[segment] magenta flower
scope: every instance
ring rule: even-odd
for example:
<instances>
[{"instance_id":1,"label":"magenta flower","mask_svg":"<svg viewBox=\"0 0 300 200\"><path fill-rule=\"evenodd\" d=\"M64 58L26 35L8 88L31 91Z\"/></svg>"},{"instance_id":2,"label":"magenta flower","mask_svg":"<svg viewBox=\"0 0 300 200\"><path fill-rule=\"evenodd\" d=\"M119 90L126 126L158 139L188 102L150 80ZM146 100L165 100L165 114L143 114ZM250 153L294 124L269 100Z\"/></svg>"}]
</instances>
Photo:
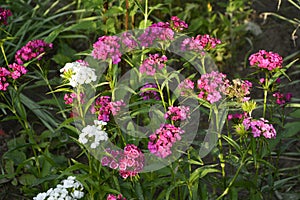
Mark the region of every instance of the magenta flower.
<instances>
[{"instance_id":1,"label":"magenta flower","mask_svg":"<svg viewBox=\"0 0 300 200\"><path fill-rule=\"evenodd\" d=\"M181 20L176 16L172 16L171 19L170 27L174 30L178 32L188 28L188 24L185 23L185 21Z\"/></svg>"},{"instance_id":2,"label":"magenta flower","mask_svg":"<svg viewBox=\"0 0 300 200\"><path fill-rule=\"evenodd\" d=\"M11 76L14 80L19 78L22 75L26 74L27 72L26 68L24 66L14 63L13 64L9 64L8 67L12 69Z\"/></svg>"},{"instance_id":3,"label":"magenta flower","mask_svg":"<svg viewBox=\"0 0 300 200\"><path fill-rule=\"evenodd\" d=\"M169 41L174 39L174 31L170 28L170 24L168 23L163 22L160 22L153 24L149 27L146 28L144 33L139 36L138 39L140 42L141 46L148 47L152 45L153 45L154 41Z\"/></svg>"},{"instance_id":4,"label":"magenta flower","mask_svg":"<svg viewBox=\"0 0 300 200\"><path fill-rule=\"evenodd\" d=\"M175 106L170 106L169 108L168 106L168 111L165 113L164 118L167 119L174 121L183 121L189 118L190 116L190 108L186 106L181 106L173 107Z\"/></svg>"},{"instance_id":5,"label":"magenta flower","mask_svg":"<svg viewBox=\"0 0 300 200\"><path fill-rule=\"evenodd\" d=\"M126 106L126 105L123 100L119 100L121 101L110 102L110 110L113 116L117 115L120 111L122 107Z\"/></svg>"},{"instance_id":6,"label":"magenta flower","mask_svg":"<svg viewBox=\"0 0 300 200\"><path fill-rule=\"evenodd\" d=\"M6 91L8 86L9 86L9 82L8 84L7 79L11 74L10 71L9 71L5 68L4 67L0 67L0 91Z\"/></svg>"},{"instance_id":7,"label":"magenta flower","mask_svg":"<svg viewBox=\"0 0 300 200\"><path fill-rule=\"evenodd\" d=\"M0 7L0 24L8 25L7 24L7 18L11 16L12 16L12 14L10 10L9 9L5 9Z\"/></svg>"},{"instance_id":8,"label":"magenta flower","mask_svg":"<svg viewBox=\"0 0 300 200\"><path fill-rule=\"evenodd\" d=\"M149 57L144 60L139 69L140 73L146 73L147 75L154 76L154 75L156 72L156 70L160 70L164 68L167 61L168 60L166 56L164 55L160 57L159 54L149 54Z\"/></svg>"},{"instance_id":9,"label":"magenta flower","mask_svg":"<svg viewBox=\"0 0 300 200\"><path fill-rule=\"evenodd\" d=\"M207 34L203 35L197 35L196 37L188 38L184 39L181 45L181 50L184 51L194 51L194 52L203 54L205 49L206 51L212 49L213 49L219 44L221 44L221 41L218 39L212 37Z\"/></svg>"},{"instance_id":10,"label":"magenta flower","mask_svg":"<svg viewBox=\"0 0 300 200\"><path fill-rule=\"evenodd\" d=\"M131 33L127 32L126 32L122 33L122 34L120 38L122 46L122 49L126 49L124 50L129 51L135 49L138 45L138 44Z\"/></svg>"},{"instance_id":11,"label":"magenta flower","mask_svg":"<svg viewBox=\"0 0 300 200\"><path fill-rule=\"evenodd\" d=\"M266 69L270 71L274 70L278 68L282 68L283 59L279 54L271 52L272 51L268 52L265 50L260 50L260 51L254 54L253 54L249 57L250 65L251 66L257 67L262 69Z\"/></svg>"},{"instance_id":12,"label":"magenta flower","mask_svg":"<svg viewBox=\"0 0 300 200\"><path fill-rule=\"evenodd\" d=\"M288 101L289 103L292 97L292 93L288 93L284 94L279 92L277 92L273 94L273 97L277 98L276 99L276 103L281 106L284 106Z\"/></svg>"},{"instance_id":13,"label":"magenta flower","mask_svg":"<svg viewBox=\"0 0 300 200\"><path fill-rule=\"evenodd\" d=\"M120 46L119 41L120 43L120 38L116 36L103 36L98 38L98 41L93 44L93 48L92 55L95 59L106 61L109 59L111 59L113 63L113 64L117 64L121 61L121 57L122 55L120 51Z\"/></svg>"},{"instance_id":14,"label":"magenta flower","mask_svg":"<svg viewBox=\"0 0 300 200\"><path fill-rule=\"evenodd\" d=\"M150 152L151 153L159 157L164 158L172 154L171 148L176 141L180 141L181 140L181 136L184 132L185 131L181 129L178 127L173 126L175 125L169 124L162 124L159 129L157 129L154 133L149 136L148 148Z\"/></svg>"},{"instance_id":15,"label":"magenta flower","mask_svg":"<svg viewBox=\"0 0 300 200\"><path fill-rule=\"evenodd\" d=\"M17 64L21 65L25 62L29 61L35 58L38 58L40 61L47 48L51 48L53 47L52 43L49 43L49 44L42 40L33 40L31 41L30 41L24 46L19 50L16 52L15 57Z\"/></svg>"},{"instance_id":16,"label":"magenta flower","mask_svg":"<svg viewBox=\"0 0 300 200\"><path fill-rule=\"evenodd\" d=\"M125 178L132 177L136 176L139 172L141 172L144 166L144 155L139 148L132 144L128 144L124 147L124 151L122 151L106 149L106 152L111 155L109 156L104 156L101 160L101 164L104 166L109 166L110 168L119 170L119 174L125 179Z\"/></svg>"},{"instance_id":17,"label":"magenta flower","mask_svg":"<svg viewBox=\"0 0 300 200\"><path fill-rule=\"evenodd\" d=\"M121 195L123 194L120 194L116 196L112 194L110 194L108 195L106 200L126 200L126 198Z\"/></svg>"},{"instance_id":18,"label":"magenta flower","mask_svg":"<svg viewBox=\"0 0 300 200\"><path fill-rule=\"evenodd\" d=\"M226 79L226 75L219 72L212 71L211 73L203 74L197 83L198 87L200 90L198 97L202 99L204 99L211 103L214 103L218 101L222 98L221 94L226 94L226 91L229 86L229 81L230 80Z\"/></svg>"},{"instance_id":19,"label":"magenta flower","mask_svg":"<svg viewBox=\"0 0 300 200\"><path fill-rule=\"evenodd\" d=\"M64 97L65 104L68 105L73 104L75 98L76 100L77 96L76 93L72 93L70 94L65 94ZM82 92L80 95L80 100L83 105L84 102L83 98L84 94Z\"/></svg>"},{"instance_id":20,"label":"magenta flower","mask_svg":"<svg viewBox=\"0 0 300 200\"><path fill-rule=\"evenodd\" d=\"M98 120L101 121L107 122L111 119L109 118L110 112L110 106L111 98L108 96L102 96L97 98L95 104L92 108L92 110L91 110L93 114L97 114L98 116Z\"/></svg>"},{"instance_id":21,"label":"magenta flower","mask_svg":"<svg viewBox=\"0 0 300 200\"><path fill-rule=\"evenodd\" d=\"M188 95L193 91L194 87L194 82L193 82L189 79L185 79L185 80L181 82L178 86L179 91L180 89L180 94L183 95Z\"/></svg>"},{"instance_id":22,"label":"magenta flower","mask_svg":"<svg viewBox=\"0 0 300 200\"><path fill-rule=\"evenodd\" d=\"M275 138L276 136L276 131L273 126L273 125L268 123L268 120L263 119L265 118L261 118L258 120L253 119L250 117L248 117L243 120L243 124L245 128L245 130L250 130L253 135L253 137L259 137L263 136L266 138Z\"/></svg>"},{"instance_id":23,"label":"magenta flower","mask_svg":"<svg viewBox=\"0 0 300 200\"><path fill-rule=\"evenodd\" d=\"M143 99L144 100L149 100L151 99L160 100L160 97L157 91L153 90L150 90L150 88L156 88L157 90L157 85L154 83L147 83L139 90L141 91L140 95Z\"/></svg>"}]
</instances>

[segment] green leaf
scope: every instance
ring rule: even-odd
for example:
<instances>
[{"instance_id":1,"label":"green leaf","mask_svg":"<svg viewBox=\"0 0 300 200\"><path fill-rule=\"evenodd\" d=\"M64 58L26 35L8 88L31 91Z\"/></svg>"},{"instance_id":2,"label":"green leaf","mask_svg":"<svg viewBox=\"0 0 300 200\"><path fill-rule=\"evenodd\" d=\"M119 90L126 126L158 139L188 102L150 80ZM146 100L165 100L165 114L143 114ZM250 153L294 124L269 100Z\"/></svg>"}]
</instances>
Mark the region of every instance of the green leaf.
<instances>
[{"instance_id":1,"label":"green leaf","mask_svg":"<svg viewBox=\"0 0 300 200\"><path fill-rule=\"evenodd\" d=\"M21 184L26 186L30 186L33 185L36 180L36 177L34 175L30 174L25 174L21 175L18 179L20 183Z\"/></svg>"},{"instance_id":2,"label":"green leaf","mask_svg":"<svg viewBox=\"0 0 300 200\"><path fill-rule=\"evenodd\" d=\"M284 138L288 138L292 137L298 133L300 132L300 122L290 122L286 124L285 124L284 128L285 128L284 132L278 134L282 134L283 139Z\"/></svg>"}]
</instances>

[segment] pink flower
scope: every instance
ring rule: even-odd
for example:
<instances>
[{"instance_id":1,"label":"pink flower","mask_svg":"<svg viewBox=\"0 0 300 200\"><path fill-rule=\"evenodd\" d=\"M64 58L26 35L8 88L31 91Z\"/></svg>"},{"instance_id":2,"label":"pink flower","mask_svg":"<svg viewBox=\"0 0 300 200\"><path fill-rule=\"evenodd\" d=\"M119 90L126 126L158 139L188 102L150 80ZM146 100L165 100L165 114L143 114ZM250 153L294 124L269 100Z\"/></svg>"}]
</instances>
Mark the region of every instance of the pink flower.
<instances>
[{"instance_id":1,"label":"pink flower","mask_svg":"<svg viewBox=\"0 0 300 200\"><path fill-rule=\"evenodd\" d=\"M7 81L8 76L11 75L10 71L9 71L5 68L4 67L0 67L0 91L6 91L8 86L9 86L9 83Z\"/></svg>"},{"instance_id":2,"label":"pink flower","mask_svg":"<svg viewBox=\"0 0 300 200\"><path fill-rule=\"evenodd\" d=\"M8 9L4 9L0 7L0 24L8 25L7 24L7 18L11 16L12 16L12 14L10 10Z\"/></svg>"},{"instance_id":3,"label":"pink flower","mask_svg":"<svg viewBox=\"0 0 300 200\"><path fill-rule=\"evenodd\" d=\"M184 106L180 106L176 107L171 106L169 107L168 108L167 114L166 112L164 116L165 119L169 119L173 121L183 121L190 117L190 112L189 114L190 110L189 107Z\"/></svg>"},{"instance_id":4,"label":"pink flower","mask_svg":"<svg viewBox=\"0 0 300 200\"><path fill-rule=\"evenodd\" d=\"M202 54L204 50L208 50L213 49L219 44L221 44L221 41L218 39L212 37L207 34L203 35L197 35L196 37L188 38L184 39L181 45L181 50L184 51L193 51Z\"/></svg>"},{"instance_id":5,"label":"pink flower","mask_svg":"<svg viewBox=\"0 0 300 200\"><path fill-rule=\"evenodd\" d=\"M188 24L185 23L185 21L181 20L176 16L172 16L171 19L170 27L174 30L178 32L188 28Z\"/></svg>"},{"instance_id":6,"label":"pink flower","mask_svg":"<svg viewBox=\"0 0 300 200\"><path fill-rule=\"evenodd\" d=\"M49 43L49 44L42 40L33 40L31 41L30 41L24 46L19 50L16 52L15 57L17 64L21 65L25 62L29 61L35 58L38 58L39 61L42 57L43 53L45 53L47 48L51 48L53 47L52 43Z\"/></svg>"},{"instance_id":7,"label":"pink flower","mask_svg":"<svg viewBox=\"0 0 300 200\"><path fill-rule=\"evenodd\" d=\"M122 50L123 49L127 51L129 51L135 49L138 45L138 44L131 33L127 32L124 32L121 36L120 38L122 46Z\"/></svg>"},{"instance_id":8,"label":"pink flower","mask_svg":"<svg viewBox=\"0 0 300 200\"><path fill-rule=\"evenodd\" d=\"M108 195L106 200L125 200L127 199L123 197L122 194L120 194L116 196L112 194L110 194Z\"/></svg>"},{"instance_id":9,"label":"pink flower","mask_svg":"<svg viewBox=\"0 0 300 200\"><path fill-rule=\"evenodd\" d=\"M266 69L270 71L274 70L278 68L282 68L282 64L283 60L281 56L279 54L271 52L272 51L268 52L264 50L260 50L260 51L254 54L253 54L249 57L250 65L251 66L257 67L262 69Z\"/></svg>"},{"instance_id":10,"label":"pink flower","mask_svg":"<svg viewBox=\"0 0 300 200\"><path fill-rule=\"evenodd\" d=\"M25 67L21 65L19 65L15 63L9 65L7 66L13 70L11 73L11 76L14 80L19 78L22 75L27 73L27 71Z\"/></svg>"},{"instance_id":11,"label":"pink flower","mask_svg":"<svg viewBox=\"0 0 300 200\"><path fill-rule=\"evenodd\" d=\"M113 64L117 64L121 61L121 57L122 55L120 51L120 43L119 45L120 38L116 36L103 36L98 38L98 41L93 44L93 48L94 48L92 52L92 56L96 59L100 60L107 61L107 59L111 59L113 63Z\"/></svg>"},{"instance_id":12,"label":"pink flower","mask_svg":"<svg viewBox=\"0 0 300 200\"><path fill-rule=\"evenodd\" d=\"M149 136L148 148L150 152L151 153L159 157L164 158L172 154L171 148L176 141L180 141L181 140L181 136L180 135L184 133L184 130L183 130L178 127L173 126L175 125L169 124L162 124L159 129L157 129L154 133Z\"/></svg>"},{"instance_id":13,"label":"pink flower","mask_svg":"<svg viewBox=\"0 0 300 200\"><path fill-rule=\"evenodd\" d=\"M263 136L266 138L275 138L276 136L276 131L273 126L273 125L268 123L268 120L263 119L265 118L261 118L258 120L253 119L250 117L248 117L243 120L243 124L245 128L245 130L250 130L252 133L254 138L255 137L259 137Z\"/></svg>"},{"instance_id":14,"label":"pink flower","mask_svg":"<svg viewBox=\"0 0 300 200\"><path fill-rule=\"evenodd\" d=\"M185 80L181 82L178 86L178 88L181 92L179 93L182 95L187 95L191 93L192 90L193 92L194 87L194 83L189 79L185 79Z\"/></svg>"},{"instance_id":15,"label":"pink flower","mask_svg":"<svg viewBox=\"0 0 300 200\"><path fill-rule=\"evenodd\" d=\"M229 81L230 80L226 79L226 75L218 72L212 71L211 73L203 74L197 83L198 87L200 90L198 97L206 100L210 102L210 103L214 103L220 100L223 97L220 95L228 93L226 91L229 86Z\"/></svg>"},{"instance_id":16,"label":"pink flower","mask_svg":"<svg viewBox=\"0 0 300 200\"><path fill-rule=\"evenodd\" d=\"M276 99L276 103L281 106L284 106L288 101L289 103L292 97L292 93L288 93L284 94L279 92L277 92L273 94L273 97L277 98Z\"/></svg>"},{"instance_id":17,"label":"pink flower","mask_svg":"<svg viewBox=\"0 0 300 200\"><path fill-rule=\"evenodd\" d=\"M156 70L160 70L165 67L165 65L167 61L167 57L164 55L160 57L159 54L153 54L155 55L149 54L149 57L144 60L139 69L140 73L146 73L147 75L154 76L154 75L156 72Z\"/></svg>"}]
</instances>

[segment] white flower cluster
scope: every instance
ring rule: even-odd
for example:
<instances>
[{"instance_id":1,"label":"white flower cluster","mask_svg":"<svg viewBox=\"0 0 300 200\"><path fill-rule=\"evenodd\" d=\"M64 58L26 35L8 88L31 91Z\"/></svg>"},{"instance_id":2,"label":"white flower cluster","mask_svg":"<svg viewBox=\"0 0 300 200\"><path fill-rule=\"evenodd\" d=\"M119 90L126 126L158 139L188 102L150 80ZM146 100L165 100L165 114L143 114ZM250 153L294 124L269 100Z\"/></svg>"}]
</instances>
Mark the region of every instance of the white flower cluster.
<instances>
[{"instance_id":1,"label":"white flower cluster","mask_svg":"<svg viewBox=\"0 0 300 200\"><path fill-rule=\"evenodd\" d=\"M78 139L80 143L85 144L91 139L93 140L90 147L94 149L95 148L100 145L100 141L107 141L108 137L106 132L104 131L103 126L104 126L108 123L102 121L94 120L94 125L88 125L82 129L82 133L79 135L79 139Z\"/></svg>"},{"instance_id":2,"label":"white flower cluster","mask_svg":"<svg viewBox=\"0 0 300 200\"><path fill-rule=\"evenodd\" d=\"M79 62L80 61L75 61L77 62L68 63L61 69L60 70L61 73L63 73L61 76L69 81L70 85L74 87L75 87L79 86L77 85L88 84L92 82L97 80L96 79L95 69L88 67L88 64L83 61Z\"/></svg>"},{"instance_id":3,"label":"white flower cluster","mask_svg":"<svg viewBox=\"0 0 300 200\"><path fill-rule=\"evenodd\" d=\"M46 192L40 193L35 197L34 196L33 200L75 200L80 199L84 196L84 192L82 192L83 188L83 186L79 181L78 182L74 176L69 176L69 177L61 182L63 184L58 184L55 189L51 188Z\"/></svg>"}]
</instances>

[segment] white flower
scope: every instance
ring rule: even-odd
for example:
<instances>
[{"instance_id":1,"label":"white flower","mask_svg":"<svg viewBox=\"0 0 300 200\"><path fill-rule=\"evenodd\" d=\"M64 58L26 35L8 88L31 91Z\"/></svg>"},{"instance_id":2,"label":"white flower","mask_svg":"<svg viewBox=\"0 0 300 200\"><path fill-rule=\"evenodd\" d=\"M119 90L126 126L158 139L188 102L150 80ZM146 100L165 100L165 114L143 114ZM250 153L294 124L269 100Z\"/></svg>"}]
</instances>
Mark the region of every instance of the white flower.
<instances>
[{"instance_id":1,"label":"white flower","mask_svg":"<svg viewBox=\"0 0 300 200\"><path fill-rule=\"evenodd\" d=\"M99 146L101 140L102 141L107 141L108 137L106 132L103 130L103 126L106 125L106 122L99 121L95 120L94 123L96 125L88 125L82 129L82 133L79 135L79 139L78 139L82 144L86 144L89 141L91 141L91 148L95 148Z\"/></svg>"},{"instance_id":2,"label":"white flower","mask_svg":"<svg viewBox=\"0 0 300 200\"><path fill-rule=\"evenodd\" d=\"M68 63L61 69L60 70L61 73L63 73L61 76L69 81L69 84L74 87L77 87L78 85L87 84L92 83L90 82L96 81L95 69L93 69L89 67L83 62L79 62L75 61L77 62Z\"/></svg>"},{"instance_id":3,"label":"white flower","mask_svg":"<svg viewBox=\"0 0 300 200\"><path fill-rule=\"evenodd\" d=\"M45 193L39 193L35 198L34 196L33 200L45 200L48 195L46 194L48 193L43 192Z\"/></svg>"}]
</instances>

